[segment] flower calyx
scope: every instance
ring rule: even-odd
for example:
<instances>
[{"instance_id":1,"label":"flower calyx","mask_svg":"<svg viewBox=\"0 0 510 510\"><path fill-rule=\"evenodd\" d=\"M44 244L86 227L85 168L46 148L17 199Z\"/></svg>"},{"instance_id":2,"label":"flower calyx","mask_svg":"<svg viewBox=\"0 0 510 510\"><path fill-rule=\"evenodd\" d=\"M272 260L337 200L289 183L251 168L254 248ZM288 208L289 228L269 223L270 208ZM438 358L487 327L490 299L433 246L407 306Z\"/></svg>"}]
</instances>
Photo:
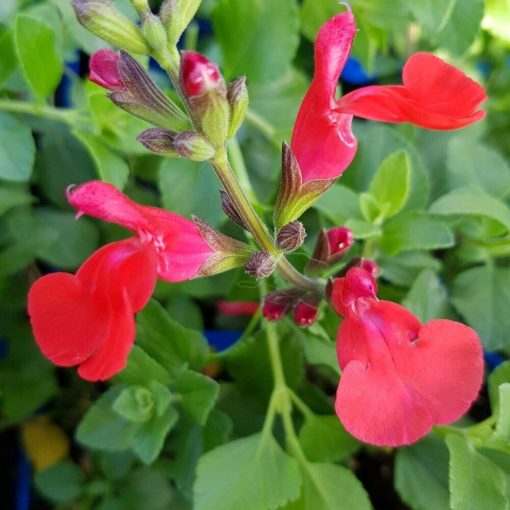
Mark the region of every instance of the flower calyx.
<instances>
[{"instance_id":1,"label":"flower calyx","mask_svg":"<svg viewBox=\"0 0 510 510\"><path fill-rule=\"evenodd\" d=\"M102 49L92 55L90 62L90 80L111 91L108 95L109 99L116 105L127 112L156 126L174 131L182 131L190 128L190 121L186 114L161 91L138 62L122 49L119 54L109 49Z\"/></svg>"},{"instance_id":2,"label":"flower calyx","mask_svg":"<svg viewBox=\"0 0 510 510\"><path fill-rule=\"evenodd\" d=\"M243 220L239 214L236 207L233 202L230 196L226 191L220 190L221 201L221 205L223 210L228 217L243 229L248 230L245 225Z\"/></svg>"},{"instance_id":3,"label":"flower calyx","mask_svg":"<svg viewBox=\"0 0 510 510\"><path fill-rule=\"evenodd\" d=\"M141 30L119 11L115 8L109 0L73 0L72 5L79 23L85 28L99 37L115 46L140 54L147 54L149 49L143 36Z\"/></svg>"},{"instance_id":4,"label":"flower calyx","mask_svg":"<svg viewBox=\"0 0 510 510\"><path fill-rule=\"evenodd\" d=\"M352 231L346 227L334 227L329 229L321 229L311 258L307 265L306 270L307 274L317 274L333 264L341 260L354 243L354 239Z\"/></svg>"},{"instance_id":5,"label":"flower calyx","mask_svg":"<svg viewBox=\"0 0 510 510\"><path fill-rule=\"evenodd\" d=\"M241 76L232 81L229 85L227 91L227 97L230 107L230 117L227 138L233 138L243 122L248 109L249 99L245 76Z\"/></svg>"},{"instance_id":6,"label":"flower calyx","mask_svg":"<svg viewBox=\"0 0 510 510\"><path fill-rule=\"evenodd\" d=\"M204 263L199 271L198 276L209 276L245 265L253 255L253 250L246 244L223 234L212 227L203 220L196 216L192 216L193 221L199 230L204 240L214 252Z\"/></svg>"},{"instance_id":7,"label":"flower calyx","mask_svg":"<svg viewBox=\"0 0 510 510\"><path fill-rule=\"evenodd\" d=\"M165 0L160 9L159 14L166 30L169 45L175 46L186 28L195 15L201 3L201 0Z\"/></svg>"},{"instance_id":8,"label":"flower calyx","mask_svg":"<svg viewBox=\"0 0 510 510\"><path fill-rule=\"evenodd\" d=\"M307 182L303 182L300 168L296 158L289 145L285 141L282 146L282 171L279 192L275 206L274 221L276 228L279 229L300 217L303 212L321 195L333 184L334 180L330 179L313 180Z\"/></svg>"}]
</instances>

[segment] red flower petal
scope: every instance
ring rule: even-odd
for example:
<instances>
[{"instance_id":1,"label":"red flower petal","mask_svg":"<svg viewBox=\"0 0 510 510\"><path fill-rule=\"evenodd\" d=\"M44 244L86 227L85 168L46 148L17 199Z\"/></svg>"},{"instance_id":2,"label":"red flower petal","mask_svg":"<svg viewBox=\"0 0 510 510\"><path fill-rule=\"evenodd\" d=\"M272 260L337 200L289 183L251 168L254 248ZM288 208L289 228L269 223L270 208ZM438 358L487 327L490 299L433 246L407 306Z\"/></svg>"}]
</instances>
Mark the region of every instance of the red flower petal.
<instances>
[{"instance_id":1,"label":"red flower petal","mask_svg":"<svg viewBox=\"0 0 510 510\"><path fill-rule=\"evenodd\" d=\"M79 211L80 214L86 214L103 220L121 225L135 232L142 230L149 230L150 226L139 208L139 206L111 184L96 180L68 189L67 196L68 202Z\"/></svg>"},{"instance_id":2,"label":"red flower petal","mask_svg":"<svg viewBox=\"0 0 510 510\"><path fill-rule=\"evenodd\" d=\"M171 212L153 207L139 206L143 213L153 225L157 236L155 240L158 247L158 254L159 258L158 271L159 276L166 281L175 282L185 281L196 277L203 264L214 252L204 239L197 226L191 221Z\"/></svg>"},{"instance_id":3,"label":"red flower petal","mask_svg":"<svg viewBox=\"0 0 510 510\"><path fill-rule=\"evenodd\" d=\"M102 306L91 294L78 278L70 274L64 273L54 273L42 277L35 282L30 289L28 296L28 312L36 341L43 354L55 364L61 366L73 366L82 362L93 354L102 343L104 338L104 329L97 324L109 323L109 311Z\"/></svg>"},{"instance_id":4,"label":"red flower petal","mask_svg":"<svg viewBox=\"0 0 510 510\"><path fill-rule=\"evenodd\" d=\"M118 65L120 57L118 53L109 49L102 49L95 52L91 57L89 65L90 71L89 76L89 80L109 90L125 90L125 87L120 75Z\"/></svg>"},{"instance_id":5,"label":"red flower petal","mask_svg":"<svg viewBox=\"0 0 510 510\"><path fill-rule=\"evenodd\" d=\"M180 78L183 89L185 93L188 97L193 97L202 95L211 90L218 87L222 83L222 78L217 65L210 61L204 56L197 52L188 50L181 53L181 74Z\"/></svg>"},{"instance_id":6,"label":"red flower petal","mask_svg":"<svg viewBox=\"0 0 510 510\"><path fill-rule=\"evenodd\" d=\"M127 362L127 358L135 339L135 324L134 317L127 293L125 291L121 294L114 295L112 300L109 304L110 312L110 322L103 324L105 335L103 344L92 356L82 363L78 369L78 374L84 379L91 381L105 380L110 378L125 368Z\"/></svg>"},{"instance_id":7,"label":"red flower petal","mask_svg":"<svg viewBox=\"0 0 510 510\"><path fill-rule=\"evenodd\" d=\"M335 92L338 79L348 57L356 30L354 17L350 11L333 17L321 27L315 42L315 70L312 82L304 98L297 116L292 136L291 147L300 166L303 182L318 179L331 179L340 176L350 163L356 153L357 143L351 131L352 116L346 115L330 114L335 104Z\"/></svg>"},{"instance_id":8,"label":"red flower petal","mask_svg":"<svg viewBox=\"0 0 510 510\"><path fill-rule=\"evenodd\" d=\"M483 375L483 360L480 342L475 332L462 324L445 320L436 320L422 326L414 315L398 304L371 299L357 304L356 314L349 315L339 328L337 349L340 365L343 370L337 393L336 410L346 429L357 438L372 444L394 446L412 443L427 433L433 424L446 424L460 418L467 410L479 392Z\"/></svg>"},{"instance_id":9,"label":"red flower petal","mask_svg":"<svg viewBox=\"0 0 510 510\"><path fill-rule=\"evenodd\" d=\"M403 69L403 86L371 86L358 89L340 98L335 111L342 114L349 114L367 119L393 123L408 122L426 128L444 130L455 129L466 126L482 119L485 115L485 111L476 109L487 97L483 87L468 77L461 71L431 54L425 53L416 53L409 58Z\"/></svg>"}]
</instances>

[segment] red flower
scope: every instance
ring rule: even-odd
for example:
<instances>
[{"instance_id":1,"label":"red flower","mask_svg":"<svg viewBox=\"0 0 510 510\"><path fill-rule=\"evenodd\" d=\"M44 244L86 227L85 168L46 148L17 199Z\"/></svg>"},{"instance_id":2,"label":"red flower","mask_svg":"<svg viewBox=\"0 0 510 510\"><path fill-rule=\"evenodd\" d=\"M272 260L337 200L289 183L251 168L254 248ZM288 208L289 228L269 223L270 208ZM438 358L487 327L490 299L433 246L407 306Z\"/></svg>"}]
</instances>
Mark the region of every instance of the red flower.
<instances>
[{"instance_id":1,"label":"red flower","mask_svg":"<svg viewBox=\"0 0 510 510\"><path fill-rule=\"evenodd\" d=\"M349 11L332 18L321 27L315 43L315 70L312 82L299 110L293 132L291 147L300 165L303 183L318 179L337 179L348 166L356 153L357 143L351 129L353 116L385 122L409 122L425 128L448 130L465 126L484 118L485 112L476 108L487 98L484 89L459 70L431 54L417 53L410 57L403 69L403 86L371 86L358 89L337 100L334 96L338 79L348 57L356 30L353 14Z\"/></svg>"},{"instance_id":2,"label":"red flower","mask_svg":"<svg viewBox=\"0 0 510 510\"><path fill-rule=\"evenodd\" d=\"M75 275L64 273L54 273L42 277L31 287L28 298L28 309L35 338L43 354L58 366L79 366L78 372L82 378L92 381L108 379L125 367L128 354L134 341L135 331L134 314L143 308L152 294L158 276L167 281L181 281L197 277L202 266L214 252L205 241L193 222L167 211L136 204L111 185L96 180L69 191L68 200L82 214L86 213L104 220L120 224L135 232L136 236L104 246L85 261Z\"/></svg>"},{"instance_id":3,"label":"red flower","mask_svg":"<svg viewBox=\"0 0 510 510\"><path fill-rule=\"evenodd\" d=\"M225 300L219 300L217 304L217 308L220 313L226 316L243 316L241 315L251 316L255 314L258 310L260 306L259 302L251 301L235 301L233 302Z\"/></svg>"},{"instance_id":4,"label":"red flower","mask_svg":"<svg viewBox=\"0 0 510 510\"><path fill-rule=\"evenodd\" d=\"M327 239L329 247L329 255L331 256L335 255L337 259L338 258L347 252L350 248L354 242L353 232L349 228L343 227L334 227L329 229L325 232Z\"/></svg>"},{"instance_id":5,"label":"red flower","mask_svg":"<svg viewBox=\"0 0 510 510\"><path fill-rule=\"evenodd\" d=\"M386 301L379 301L376 296L377 289L373 276L359 268L353 268L342 278L333 282L332 305L344 318L338 332L337 343L337 355L342 373L336 397L336 412L346 429L355 437L365 442L377 445L397 446L414 442L428 433L433 425L448 424L460 418L468 409L478 394L483 379L483 359L480 341L474 330L460 323L447 320L433 320L423 325L411 312L400 305Z\"/></svg>"}]
</instances>

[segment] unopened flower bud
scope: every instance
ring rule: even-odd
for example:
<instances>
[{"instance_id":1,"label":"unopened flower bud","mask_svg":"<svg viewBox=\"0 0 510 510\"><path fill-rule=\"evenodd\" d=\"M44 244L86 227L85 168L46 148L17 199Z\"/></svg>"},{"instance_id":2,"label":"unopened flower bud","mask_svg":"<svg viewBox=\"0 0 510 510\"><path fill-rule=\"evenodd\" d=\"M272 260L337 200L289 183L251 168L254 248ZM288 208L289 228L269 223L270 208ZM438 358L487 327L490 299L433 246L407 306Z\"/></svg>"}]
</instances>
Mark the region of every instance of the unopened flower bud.
<instances>
[{"instance_id":1,"label":"unopened flower bud","mask_svg":"<svg viewBox=\"0 0 510 510\"><path fill-rule=\"evenodd\" d=\"M318 313L318 302L305 300L299 300L293 311L293 319L294 323L301 327L305 327L309 326L314 323L317 319Z\"/></svg>"},{"instance_id":2,"label":"unopened flower bud","mask_svg":"<svg viewBox=\"0 0 510 510\"><path fill-rule=\"evenodd\" d=\"M154 15L149 10L143 14L142 21L142 32L147 43L153 51L157 51L162 48L166 47L167 41L167 37L165 29L159 17Z\"/></svg>"},{"instance_id":3,"label":"unopened flower bud","mask_svg":"<svg viewBox=\"0 0 510 510\"><path fill-rule=\"evenodd\" d=\"M345 227L334 227L327 230L321 230L311 258L306 268L306 272L310 274L315 274L320 272L329 266L339 261L350 248L354 242L354 238L351 230Z\"/></svg>"},{"instance_id":4,"label":"unopened flower bud","mask_svg":"<svg viewBox=\"0 0 510 510\"><path fill-rule=\"evenodd\" d=\"M179 155L194 161L206 161L212 159L216 153L214 146L210 143L200 134L193 132L183 132L176 135L173 142L175 149Z\"/></svg>"},{"instance_id":5,"label":"unopened flower bud","mask_svg":"<svg viewBox=\"0 0 510 510\"><path fill-rule=\"evenodd\" d=\"M380 272L380 268L377 263L371 260L367 259L361 259L359 266L362 269L370 274L373 278L377 278L378 277Z\"/></svg>"},{"instance_id":6,"label":"unopened flower bud","mask_svg":"<svg viewBox=\"0 0 510 510\"><path fill-rule=\"evenodd\" d=\"M150 151L161 156L168 157L178 157L179 155L176 150L174 144L176 133L162 128L151 128L142 132L136 139L145 146Z\"/></svg>"},{"instance_id":7,"label":"unopened flower bud","mask_svg":"<svg viewBox=\"0 0 510 510\"><path fill-rule=\"evenodd\" d=\"M297 221L292 221L280 229L276 239L278 248L284 252L290 252L295 250L301 246L306 236L306 233L301 222Z\"/></svg>"},{"instance_id":8,"label":"unopened flower bud","mask_svg":"<svg viewBox=\"0 0 510 510\"><path fill-rule=\"evenodd\" d=\"M285 315L289 307L286 303L271 300L268 295L264 301L263 308L262 312L264 317L268 320L274 321L279 320Z\"/></svg>"},{"instance_id":9,"label":"unopened flower bud","mask_svg":"<svg viewBox=\"0 0 510 510\"><path fill-rule=\"evenodd\" d=\"M230 108L227 98L225 83L217 66L202 55L193 51L184 51L181 56L181 69L180 78L181 86L200 125L201 132L214 144L222 144L226 141L229 124Z\"/></svg>"},{"instance_id":10,"label":"unopened flower bud","mask_svg":"<svg viewBox=\"0 0 510 510\"><path fill-rule=\"evenodd\" d=\"M77 18L81 25L91 32L115 46L141 54L145 54L150 51L140 30L125 16L115 8L112 5L108 0L73 0L72 3Z\"/></svg>"},{"instance_id":11,"label":"unopened flower bud","mask_svg":"<svg viewBox=\"0 0 510 510\"><path fill-rule=\"evenodd\" d=\"M117 52L109 49L102 49L97 51L91 56L89 64L89 80L104 88L111 90L127 90L120 75L118 64L119 64L120 56Z\"/></svg>"},{"instance_id":12,"label":"unopened flower bud","mask_svg":"<svg viewBox=\"0 0 510 510\"><path fill-rule=\"evenodd\" d=\"M191 98L205 94L210 91L218 88L224 86L223 79L217 65L212 62L202 55L194 51L183 51L181 58L181 85L188 98Z\"/></svg>"},{"instance_id":13,"label":"unopened flower bud","mask_svg":"<svg viewBox=\"0 0 510 510\"><path fill-rule=\"evenodd\" d=\"M257 252L251 256L249 260L245 263L245 269L246 273L253 277L257 279L261 279L266 278L271 275L274 270L276 266L276 262L271 255L267 252Z\"/></svg>"},{"instance_id":14,"label":"unopened flower bud","mask_svg":"<svg viewBox=\"0 0 510 510\"><path fill-rule=\"evenodd\" d=\"M352 245L354 241L353 233L349 228L343 227L334 227L326 231L326 235L329 245L329 256L335 256L338 260L338 257L343 255Z\"/></svg>"},{"instance_id":15,"label":"unopened flower bud","mask_svg":"<svg viewBox=\"0 0 510 510\"><path fill-rule=\"evenodd\" d=\"M243 75L230 83L227 91L227 97L230 107L230 118L227 138L232 138L237 132L244 120L248 107L249 100L247 87L246 86L246 78Z\"/></svg>"},{"instance_id":16,"label":"unopened flower bud","mask_svg":"<svg viewBox=\"0 0 510 510\"><path fill-rule=\"evenodd\" d=\"M146 72L136 60L127 53L121 50L118 56L109 50L100 50L92 55L90 63L90 77L97 83L113 91L108 96L117 106L132 114L157 126L173 131L181 131L190 128L189 118L184 114L180 108L167 97L151 79Z\"/></svg>"},{"instance_id":17,"label":"unopened flower bud","mask_svg":"<svg viewBox=\"0 0 510 510\"><path fill-rule=\"evenodd\" d=\"M239 214L235 205L227 192L220 190L221 198L221 205L223 210L228 217L242 228L246 229L244 222Z\"/></svg>"},{"instance_id":18,"label":"unopened flower bud","mask_svg":"<svg viewBox=\"0 0 510 510\"><path fill-rule=\"evenodd\" d=\"M201 0L165 0L160 9L160 16L167 31L168 41L171 45L175 46L186 28L195 15L200 5Z\"/></svg>"}]
</instances>

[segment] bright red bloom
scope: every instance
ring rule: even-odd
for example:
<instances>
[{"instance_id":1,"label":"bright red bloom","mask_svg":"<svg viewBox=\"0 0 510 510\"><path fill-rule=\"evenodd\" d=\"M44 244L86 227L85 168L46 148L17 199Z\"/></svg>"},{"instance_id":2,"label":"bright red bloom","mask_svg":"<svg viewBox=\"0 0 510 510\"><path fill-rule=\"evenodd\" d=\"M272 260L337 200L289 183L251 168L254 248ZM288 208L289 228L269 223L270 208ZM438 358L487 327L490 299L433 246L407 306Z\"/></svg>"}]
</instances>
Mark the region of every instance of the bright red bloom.
<instances>
[{"instance_id":1,"label":"bright red bloom","mask_svg":"<svg viewBox=\"0 0 510 510\"><path fill-rule=\"evenodd\" d=\"M89 65L89 80L104 88L111 90L126 90L125 86L120 74L118 64L119 64L120 56L117 52L109 49L102 49L95 52L91 57Z\"/></svg>"},{"instance_id":2,"label":"bright red bloom","mask_svg":"<svg viewBox=\"0 0 510 510\"><path fill-rule=\"evenodd\" d=\"M168 281L183 281L197 276L201 267L213 253L194 223L170 212L136 204L111 185L96 180L69 191L68 200L81 214L86 213L104 220L118 223L136 232L136 236L104 246L85 261L75 275L64 273L53 273L38 279L31 288L28 297L28 309L35 338L43 354L58 366L79 366L78 371L81 377L91 381L108 379L124 368L135 337L134 314L143 308L153 292L158 275Z\"/></svg>"},{"instance_id":3,"label":"bright red bloom","mask_svg":"<svg viewBox=\"0 0 510 510\"><path fill-rule=\"evenodd\" d=\"M408 122L425 128L446 130L460 128L482 119L486 112L477 109L479 104L487 98L484 89L459 70L431 54L417 53L410 57L403 69L403 86L370 86L358 89L339 99L335 98L336 85L349 54L356 29L354 15L349 11L332 18L321 27L315 43L315 70L312 82L299 110L293 132L291 147L300 165L303 182L319 179L337 179L348 166L356 153L357 143L351 129L353 116L374 120L393 123Z\"/></svg>"},{"instance_id":4,"label":"bright red bloom","mask_svg":"<svg viewBox=\"0 0 510 510\"><path fill-rule=\"evenodd\" d=\"M204 56L197 52L188 50L181 53L181 84L185 93L189 97L193 97L201 95L217 87L223 81L217 65L210 61Z\"/></svg>"},{"instance_id":5,"label":"bright red bloom","mask_svg":"<svg viewBox=\"0 0 510 510\"><path fill-rule=\"evenodd\" d=\"M481 344L475 331L460 323L447 320L435 320L423 324L410 312L400 305L386 301L379 301L376 296L377 288L371 275L358 268L348 270L346 277L335 281L333 285L332 304L344 318L338 332L337 353L342 374L338 388L336 402L336 412L346 429L355 437L365 442L377 445L397 446L414 442L428 433L432 426L451 423L463 415L477 396L483 379L483 360Z\"/></svg>"}]
</instances>

